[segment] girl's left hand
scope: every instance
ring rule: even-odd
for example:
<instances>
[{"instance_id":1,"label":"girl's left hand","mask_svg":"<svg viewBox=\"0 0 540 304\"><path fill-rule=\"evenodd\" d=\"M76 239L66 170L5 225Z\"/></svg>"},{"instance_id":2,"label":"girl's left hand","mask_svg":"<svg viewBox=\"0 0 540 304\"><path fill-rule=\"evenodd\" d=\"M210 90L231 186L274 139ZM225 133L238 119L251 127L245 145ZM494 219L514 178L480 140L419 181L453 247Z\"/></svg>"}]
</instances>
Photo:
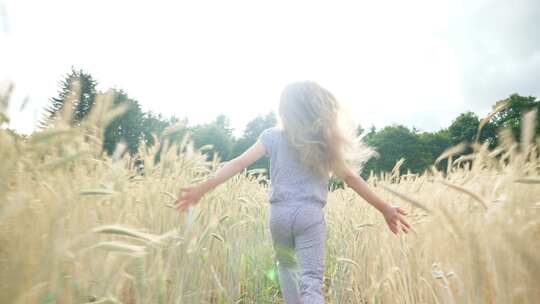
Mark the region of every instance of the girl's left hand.
<instances>
[{"instance_id":1,"label":"girl's left hand","mask_svg":"<svg viewBox=\"0 0 540 304\"><path fill-rule=\"evenodd\" d=\"M181 212L185 210L192 205L193 205L197 204L205 193L199 186L192 186L190 187L180 188L181 193L185 193L179 197L175 203L177 211Z\"/></svg>"}]
</instances>

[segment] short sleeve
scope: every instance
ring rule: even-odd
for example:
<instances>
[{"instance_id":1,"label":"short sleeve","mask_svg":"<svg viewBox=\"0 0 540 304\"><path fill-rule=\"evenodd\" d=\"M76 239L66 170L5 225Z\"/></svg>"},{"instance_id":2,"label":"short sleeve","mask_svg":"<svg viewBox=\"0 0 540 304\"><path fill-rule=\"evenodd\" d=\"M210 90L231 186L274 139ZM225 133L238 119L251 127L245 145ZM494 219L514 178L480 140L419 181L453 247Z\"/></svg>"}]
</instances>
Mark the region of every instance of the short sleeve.
<instances>
[{"instance_id":1,"label":"short sleeve","mask_svg":"<svg viewBox=\"0 0 540 304\"><path fill-rule=\"evenodd\" d=\"M266 153L265 151L265 155L269 157L270 156L274 146L274 140L275 128L270 128L266 129L259 135L259 139L265 147Z\"/></svg>"}]
</instances>

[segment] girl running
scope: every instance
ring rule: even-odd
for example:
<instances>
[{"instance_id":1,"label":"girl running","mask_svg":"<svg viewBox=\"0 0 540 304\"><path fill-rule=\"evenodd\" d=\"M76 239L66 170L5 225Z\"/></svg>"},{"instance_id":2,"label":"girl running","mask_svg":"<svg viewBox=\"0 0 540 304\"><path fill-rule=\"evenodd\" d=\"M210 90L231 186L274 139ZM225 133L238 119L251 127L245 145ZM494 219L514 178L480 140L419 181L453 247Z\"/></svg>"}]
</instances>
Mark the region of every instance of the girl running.
<instances>
[{"instance_id":1,"label":"girl running","mask_svg":"<svg viewBox=\"0 0 540 304\"><path fill-rule=\"evenodd\" d=\"M358 194L381 213L391 231L396 234L401 228L405 233L411 228L404 218L406 214L403 209L390 205L377 196L357 173L354 167L355 159L359 154L357 137L346 130L342 121L343 115L341 106L330 92L313 81L291 83L281 93L278 126L264 130L254 144L241 155L228 162L216 172L215 176L195 186L181 189L182 194L176 203L179 212L199 202L204 194L243 170L261 157L266 156L270 158L270 183L268 195L270 206L268 221L277 263L280 285L283 297L287 304L310 303L325 303L322 289L325 266L325 245L327 232L323 209L326 204L329 178L332 173L342 180Z\"/></svg>"}]
</instances>

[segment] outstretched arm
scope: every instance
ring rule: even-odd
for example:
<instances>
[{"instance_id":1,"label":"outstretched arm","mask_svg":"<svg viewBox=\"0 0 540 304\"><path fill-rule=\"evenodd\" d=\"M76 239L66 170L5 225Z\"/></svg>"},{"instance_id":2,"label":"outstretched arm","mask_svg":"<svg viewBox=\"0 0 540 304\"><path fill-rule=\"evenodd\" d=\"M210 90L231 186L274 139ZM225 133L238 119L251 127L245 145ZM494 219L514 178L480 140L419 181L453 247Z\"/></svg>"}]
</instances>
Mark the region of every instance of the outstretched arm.
<instances>
[{"instance_id":1,"label":"outstretched arm","mask_svg":"<svg viewBox=\"0 0 540 304\"><path fill-rule=\"evenodd\" d=\"M235 158L227 162L216 172L215 176L210 178L203 182L197 185L180 189L183 195L176 200L177 211L183 211L191 205L198 203L202 196L230 178L242 171L265 154L265 146L258 140L242 154Z\"/></svg>"},{"instance_id":2,"label":"outstretched arm","mask_svg":"<svg viewBox=\"0 0 540 304\"><path fill-rule=\"evenodd\" d=\"M392 206L384 201L372 191L367 182L359 175L349 169L344 178L344 182L366 201L382 213L387 223L390 230L394 233L398 233L398 224L400 223L404 226L402 231L407 232L411 227L403 217L407 213L399 207Z\"/></svg>"}]
</instances>

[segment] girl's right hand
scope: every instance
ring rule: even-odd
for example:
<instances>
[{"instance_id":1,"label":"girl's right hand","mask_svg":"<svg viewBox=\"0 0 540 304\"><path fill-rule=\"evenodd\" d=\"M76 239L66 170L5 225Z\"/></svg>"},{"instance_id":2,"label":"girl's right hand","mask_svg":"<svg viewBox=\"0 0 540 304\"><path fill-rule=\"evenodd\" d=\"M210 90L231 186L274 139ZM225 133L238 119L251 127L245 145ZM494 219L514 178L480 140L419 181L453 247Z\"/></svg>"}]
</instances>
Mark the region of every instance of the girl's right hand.
<instances>
[{"instance_id":1,"label":"girl's right hand","mask_svg":"<svg viewBox=\"0 0 540 304\"><path fill-rule=\"evenodd\" d=\"M206 192L203 186L198 185L196 186L186 187L179 190L184 194L179 197L176 202L176 208L179 212L183 212L189 207L198 203Z\"/></svg>"},{"instance_id":2,"label":"girl's right hand","mask_svg":"<svg viewBox=\"0 0 540 304\"><path fill-rule=\"evenodd\" d=\"M406 233L412 228L408 223L403 217L408 214L398 206L393 206L389 205L382 212L386 222L390 230L396 235L399 231L398 225L402 224L402 231Z\"/></svg>"}]
</instances>

